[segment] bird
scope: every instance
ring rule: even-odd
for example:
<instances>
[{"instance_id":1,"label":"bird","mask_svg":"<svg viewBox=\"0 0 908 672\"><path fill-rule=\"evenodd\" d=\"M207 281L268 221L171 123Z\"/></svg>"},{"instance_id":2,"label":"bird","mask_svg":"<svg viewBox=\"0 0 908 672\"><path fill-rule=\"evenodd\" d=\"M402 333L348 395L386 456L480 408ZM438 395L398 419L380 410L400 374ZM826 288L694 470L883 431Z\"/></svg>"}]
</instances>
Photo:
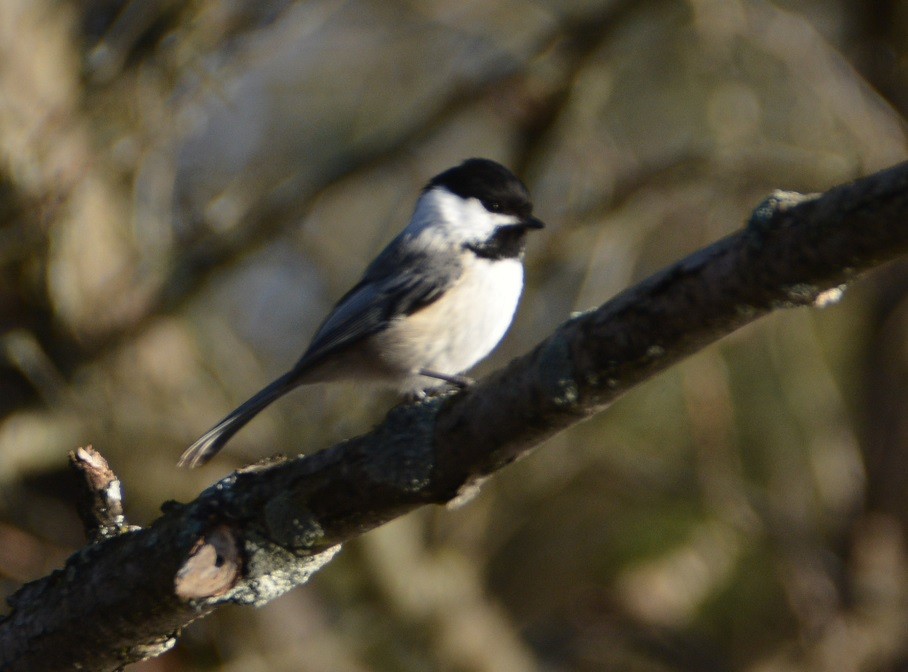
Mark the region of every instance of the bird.
<instances>
[{"instance_id":1,"label":"bird","mask_svg":"<svg viewBox=\"0 0 908 672\"><path fill-rule=\"evenodd\" d=\"M527 187L511 170L492 160L472 157L430 179L420 193L408 225L370 262L360 280L334 305L296 364L221 420L184 451L177 465L192 468L208 463L243 426L275 400L300 385L345 380L376 382L417 398L448 384L463 386L472 382L462 374L488 355L498 345L512 323L524 287L524 254L527 233L545 226L535 215Z\"/></svg>"}]
</instances>

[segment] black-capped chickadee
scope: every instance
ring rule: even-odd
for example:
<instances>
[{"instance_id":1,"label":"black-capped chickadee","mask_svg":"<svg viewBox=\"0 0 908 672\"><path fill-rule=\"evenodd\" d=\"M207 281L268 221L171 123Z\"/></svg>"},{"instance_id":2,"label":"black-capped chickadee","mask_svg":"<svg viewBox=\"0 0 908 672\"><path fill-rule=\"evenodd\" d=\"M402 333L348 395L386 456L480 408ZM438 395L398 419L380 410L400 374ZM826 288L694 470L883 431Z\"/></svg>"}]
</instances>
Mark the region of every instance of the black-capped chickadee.
<instances>
[{"instance_id":1,"label":"black-capped chickadee","mask_svg":"<svg viewBox=\"0 0 908 672\"><path fill-rule=\"evenodd\" d=\"M409 224L367 268L361 280L339 300L315 334L307 350L293 368L237 408L195 442L181 455L179 466L198 467L212 458L239 429L278 397L303 384L347 379L381 382L397 388L404 393L418 393L447 382L464 382L460 374L487 356L503 337L512 321L523 287L523 257L527 230L543 228L543 223L532 215L532 206L526 186L509 170L492 160L473 158L434 177L422 191Z\"/></svg>"}]
</instances>

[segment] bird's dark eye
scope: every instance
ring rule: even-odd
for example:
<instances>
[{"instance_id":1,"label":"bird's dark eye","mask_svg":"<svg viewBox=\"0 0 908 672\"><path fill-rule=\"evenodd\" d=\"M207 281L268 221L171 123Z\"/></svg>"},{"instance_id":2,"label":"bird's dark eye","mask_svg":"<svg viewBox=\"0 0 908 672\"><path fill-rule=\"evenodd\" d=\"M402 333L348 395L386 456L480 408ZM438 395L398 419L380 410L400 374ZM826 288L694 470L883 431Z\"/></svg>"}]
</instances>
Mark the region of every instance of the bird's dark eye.
<instances>
[{"instance_id":1,"label":"bird's dark eye","mask_svg":"<svg viewBox=\"0 0 908 672\"><path fill-rule=\"evenodd\" d=\"M501 204L498 202L491 202L489 205L489 210L493 212L499 212L501 209Z\"/></svg>"}]
</instances>

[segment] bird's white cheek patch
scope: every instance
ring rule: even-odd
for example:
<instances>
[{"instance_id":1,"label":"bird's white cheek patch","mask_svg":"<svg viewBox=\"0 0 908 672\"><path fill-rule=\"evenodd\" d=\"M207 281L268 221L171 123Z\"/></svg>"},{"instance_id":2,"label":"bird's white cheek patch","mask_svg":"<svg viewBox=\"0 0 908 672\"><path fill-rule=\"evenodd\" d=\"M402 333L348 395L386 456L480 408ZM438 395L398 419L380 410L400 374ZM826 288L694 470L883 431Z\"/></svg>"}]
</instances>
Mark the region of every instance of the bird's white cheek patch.
<instances>
[{"instance_id":1,"label":"bird's white cheek patch","mask_svg":"<svg viewBox=\"0 0 908 672\"><path fill-rule=\"evenodd\" d=\"M484 240L492 236L498 227L518 223L520 219L511 214L494 213L487 210L477 198L465 199L452 193L444 188L436 188L420 196L411 225L415 234L431 231L431 235L448 240L452 238L460 242L470 240Z\"/></svg>"}]
</instances>

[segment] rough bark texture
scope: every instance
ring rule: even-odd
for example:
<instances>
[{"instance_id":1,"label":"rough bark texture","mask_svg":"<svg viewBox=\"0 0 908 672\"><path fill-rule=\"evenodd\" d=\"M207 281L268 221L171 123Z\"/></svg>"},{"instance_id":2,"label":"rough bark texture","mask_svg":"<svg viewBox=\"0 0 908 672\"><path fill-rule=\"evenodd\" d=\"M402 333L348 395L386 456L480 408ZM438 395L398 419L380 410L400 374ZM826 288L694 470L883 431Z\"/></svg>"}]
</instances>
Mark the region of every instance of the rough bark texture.
<instances>
[{"instance_id":1,"label":"rough bark texture","mask_svg":"<svg viewBox=\"0 0 908 672\"><path fill-rule=\"evenodd\" d=\"M0 667L4 670L110 670L168 649L180 627L226 602L262 605L305 580L336 553L338 545L418 506L467 498L483 478L519 457L550 436L595 413L636 384L773 309L823 303L859 273L908 252L908 164L901 165L812 197L780 192L763 201L743 229L642 282L597 309L572 318L535 349L468 390L393 409L375 430L312 456L257 465L229 476L186 505L171 504L149 528L124 532L81 549L59 572L27 585L10 599L12 612L0 622Z\"/></svg>"}]
</instances>

